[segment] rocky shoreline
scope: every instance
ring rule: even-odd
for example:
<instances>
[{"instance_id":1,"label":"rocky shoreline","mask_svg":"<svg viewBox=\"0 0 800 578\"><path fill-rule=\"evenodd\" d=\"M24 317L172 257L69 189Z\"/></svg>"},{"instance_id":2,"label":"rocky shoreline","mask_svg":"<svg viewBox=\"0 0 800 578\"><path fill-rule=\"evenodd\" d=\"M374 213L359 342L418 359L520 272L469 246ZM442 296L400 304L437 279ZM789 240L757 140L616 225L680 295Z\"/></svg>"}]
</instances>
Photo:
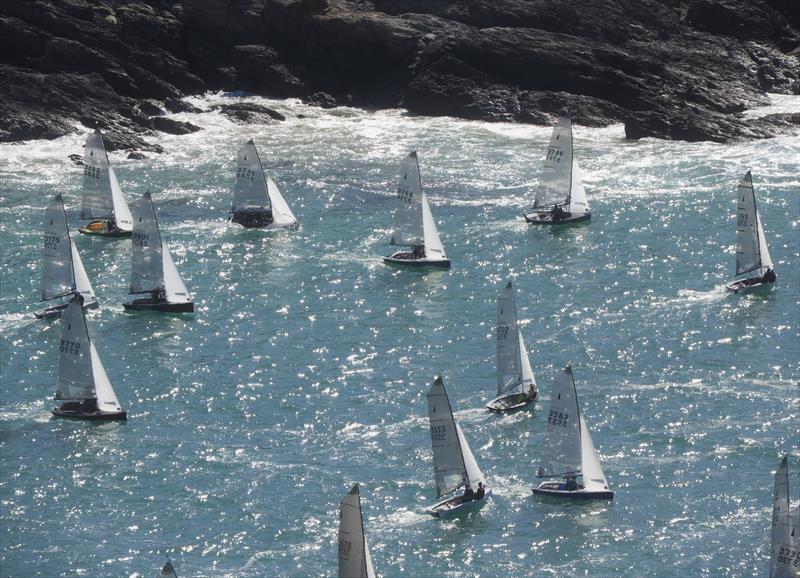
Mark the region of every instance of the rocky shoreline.
<instances>
[{"instance_id":1,"label":"rocky shoreline","mask_svg":"<svg viewBox=\"0 0 800 578\"><path fill-rule=\"evenodd\" d=\"M59 137L85 126L104 129L110 149L162 152L160 146L147 140L156 131L183 134L199 128L163 115L193 110L181 97L211 90L242 91L270 97L298 97L315 106L404 107L414 114L447 115L470 119L551 124L560 111L571 110L578 124L597 126L623 122L628 138L653 137L693 141L767 137L800 127L800 113L749 120L741 112L767 102L765 92L800 94L800 14L792 0L582 0L369 0L205 0L199 1L35 0L0 4L0 142ZM219 111L240 122L281 118L276 112L243 103Z\"/></svg>"}]
</instances>

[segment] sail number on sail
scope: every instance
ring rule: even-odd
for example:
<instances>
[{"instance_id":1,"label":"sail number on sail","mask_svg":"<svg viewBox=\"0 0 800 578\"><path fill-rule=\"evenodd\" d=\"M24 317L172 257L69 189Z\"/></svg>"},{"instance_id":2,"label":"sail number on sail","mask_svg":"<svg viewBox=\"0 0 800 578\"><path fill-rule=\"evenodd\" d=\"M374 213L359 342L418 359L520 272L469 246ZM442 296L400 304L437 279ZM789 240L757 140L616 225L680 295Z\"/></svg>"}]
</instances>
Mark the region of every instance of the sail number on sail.
<instances>
[{"instance_id":1,"label":"sail number on sail","mask_svg":"<svg viewBox=\"0 0 800 578\"><path fill-rule=\"evenodd\" d=\"M548 161L553 161L559 164L563 155L563 150L559 149L549 148L546 159Z\"/></svg>"},{"instance_id":2,"label":"sail number on sail","mask_svg":"<svg viewBox=\"0 0 800 578\"><path fill-rule=\"evenodd\" d=\"M339 552L340 556L350 557L351 552L352 548L352 544L350 541L346 540L340 538L339 545Z\"/></svg>"},{"instance_id":3,"label":"sail number on sail","mask_svg":"<svg viewBox=\"0 0 800 578\"><path fill-rule=\"evenodd\" d=\"M44 235L44 250L51 249L57 249L60 238L58 235Z\"/></svg>"},{"instance_id":4,"label":"sail number on sail","mask_svg":"<svg viewBox=\"0 0 800 578\"><path fill-rule=\"evenodd\" d=\"M145 233L139 232L134 231L132 235L132 242L134 246L149 247L149 233Z\"/></svg>"},{"instance_id":5,"label":"sail number on sail","mask_svg":"<svg viewBox=\"0 0 800 578\"><path fill-rule=\"evenodd\" d=\"M785 564L793 568L800 568L800 550L788 548L786 549L782 544L778 553L777 554L777 562L780 564Z\"/></svg>"},{"instance_id":6,"label":"sail number on sail","mask_svg":"<svg viewBox=\"0 0 800 578\"><path fill-rule=\"evenodd\" d=\"M409 190L402 187L398 187L397 194L397 198L400 200L410 204L413 200L413 192Z\"/></svg>"},{"instance_id":7,"label":"sail number on sail","mask_svg":"<svg viewBox=\"0 0 800 578\"><path fill-rule=\"evenodd\" d=\"M99 167L88 166L84 166L84 176L100 180L101 171Z\"/></svg>"},{"instance_id":8,"label":"sail number on sail","mask_svg":"<svg viewBox=\"0 0 800 578\"><path fill-rule=\"evenodd\" d=\"M245 167L240 167L237 169L237 173L236 177L242 179L253 181L255 177L255 173L252 169Z\"/></svg>"},{"instance_id":9,"label":"sail number on sail","mask_svg":"<svg viewBox=\"0 0 800 578\"><path fill-rule=\"evenodd\" d=\"M551 408L548 417L548 423L557 426L562 427L566 427L569 416L569 412L560 412L555 410Z\"/></svg>"},{"instance_id":10,"label":"sail number on sail","mask_svg":"<svg viewBox=\"0 0 800 578\"><path fill-rule=\"evenodd\" d=\"M431 426L431 436L433 441L446 441L446 436L447 428L443 424L438 426Z\"/></svg>"},{"instance_id":11,"label":"sail number on sail","mask_svg":"<svg viewBox=\"0 0 800 578\"><path fill-rule=\"evenodd\" d=\"M496 336L497 340L507 340L509 335L510 327L508 326L498 326L496 329Z\"/></svg>"},{"instance_id":12,"label":"sail number on sail","mask_svg":"<svg viewBox=\"0 0 800 578\"><path fill-rule=\"evenodd\" d=\"M75 355L79 355L80 343L78 342L61 339L60 346L60 353L66 353Z\"/></svg>"},{"instance_id":13,"label":"sail number on sail","mask_svg":"<svg viewBox=\"0 0 800 578\"><path fill-rule=\"evenodd\" d=\"M739 227L743 227L748 226L749 215L745 213L743 213L738 215L738 223L737 223Z\"/></svg>"}]
</instances>

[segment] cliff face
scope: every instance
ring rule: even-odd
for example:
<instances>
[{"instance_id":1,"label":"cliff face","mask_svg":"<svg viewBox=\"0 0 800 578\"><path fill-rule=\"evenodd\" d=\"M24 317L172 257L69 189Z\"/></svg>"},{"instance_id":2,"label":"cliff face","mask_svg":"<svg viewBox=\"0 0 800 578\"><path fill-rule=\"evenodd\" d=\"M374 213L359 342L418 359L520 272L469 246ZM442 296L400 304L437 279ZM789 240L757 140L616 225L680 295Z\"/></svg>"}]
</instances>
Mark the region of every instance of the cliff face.
<instances>
[{"instance_id":1,"label":"cliff face","mask_svg":"<svg viewBox=\"0 0 800 578\"><path fill-rule=\"evenodd\" d=\"M768 136L798 118L746 124L736 113L765 101L764 91L800 94L800 23L794 0L457 0L205 0L199 1L37 0L0 4L0 141L55 137L75 129L76 122L105 129L115 147L158 150L141 137L153 130L193 130L153 120L160 110L178 111L186 106L179 97L209 90L241 90L277 97L296 96L324 106L343 104L370 107L404 106L414 113L481 119L550 123L561 110L571 110L580 124L600 125L624 121L629 138L652 136L672 139L724 141L731 138Z\"/></svg>"}]
</instances>

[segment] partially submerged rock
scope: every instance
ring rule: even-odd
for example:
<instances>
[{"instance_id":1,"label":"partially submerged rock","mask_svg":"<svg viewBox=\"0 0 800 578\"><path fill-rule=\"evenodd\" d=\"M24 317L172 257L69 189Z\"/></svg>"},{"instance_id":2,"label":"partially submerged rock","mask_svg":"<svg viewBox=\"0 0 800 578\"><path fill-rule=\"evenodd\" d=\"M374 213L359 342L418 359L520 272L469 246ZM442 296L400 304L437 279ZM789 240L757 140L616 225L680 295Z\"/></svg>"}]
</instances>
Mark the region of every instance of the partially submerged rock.
<instances>
[{"instance_id":1,"label":"partially submerged rock","mask_svg":"<svg viewBox=\"0 0 800 578\"><path fill-rule=\"evenodd\" d=\"M242 102L240 103L216 105L212 107L212 110L217 110L222 114L237 122L244 123L251 123L268 124L275 120L280 121L287 120L284 115L268 107L253 103Z\"/></svg>"}]
</instances>

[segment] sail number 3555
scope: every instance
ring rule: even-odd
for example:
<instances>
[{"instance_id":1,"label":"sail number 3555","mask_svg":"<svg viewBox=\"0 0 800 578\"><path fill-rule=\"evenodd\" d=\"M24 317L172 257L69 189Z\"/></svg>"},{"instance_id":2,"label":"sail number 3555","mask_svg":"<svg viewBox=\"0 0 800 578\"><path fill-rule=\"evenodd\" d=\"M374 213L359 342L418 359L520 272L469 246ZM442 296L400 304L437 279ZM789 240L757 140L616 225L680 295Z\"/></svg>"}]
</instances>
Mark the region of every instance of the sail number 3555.
<instances>
[{"instance_id":1,"label":"sail number 3555","mask_svg":"<svg viewBox=\"0 0 800 578\"><path fill-rule=\"evenodd\" d=\"M433 441L445 441L447 438L447 427L443 425L432 425L431 428L431 436Z\"/></svg>"}]
</instances>

